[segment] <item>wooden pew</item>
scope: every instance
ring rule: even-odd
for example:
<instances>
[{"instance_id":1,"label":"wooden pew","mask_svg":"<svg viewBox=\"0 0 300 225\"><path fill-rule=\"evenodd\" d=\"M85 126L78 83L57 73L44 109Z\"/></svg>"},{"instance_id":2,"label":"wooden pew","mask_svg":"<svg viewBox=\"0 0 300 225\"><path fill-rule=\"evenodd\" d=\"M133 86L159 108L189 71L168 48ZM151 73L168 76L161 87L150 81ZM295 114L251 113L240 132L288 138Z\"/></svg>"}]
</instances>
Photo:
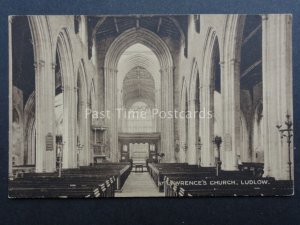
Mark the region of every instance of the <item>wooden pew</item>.
<instances>
[{"instance_id":1,"label":"wooden pew","mask_svg":"<svg viewBox=\"0 0 300 225\"><path fill-rule=\"evenodd\" d=\"M128 163L105 163L92 166L81 167L80 169L66 169L62 170L61 177L58 179L58 173L27 173L23 174L23 179L16 179L10 182L9 192L11 197L68 197L72 198L83 197L113 197L116 189L121 189L131 170L131 165Z\"/></svg>"},{"instance_id":2,"label":"wooden pew","mask_svg":"<svg viewBox=\"0 0 300 225\"><path fill-rule=\"evenodd\" d=\"M36 177L31 177L16 179L9 182L9 193L10 197L20 197L27 198L38 197L42 198L63 197L71 198L98 197L113 197L110 189L106 187L106 181L111 182L105 177L95 179L95 177L92 179L88 177L83 178L81 177L60 177L62 178L54 177Z\"/></svg>"},{"instance_id":3,"label":"wooden pew","mask_svg":"<svg viewBox=\"0 0 300 225\"><path fill-rule=\"evenodd\" d=\"M178 176L172 177L165 177L165 196L170 197L175 197L182 196L180 197L193 196L258 196L291 195L293 192L293 182L289 181L277 181L273 178L236 178L232 177L231 179L222 177L209 177L202 179L198 177Z\"/></svg>"},{"instance_id":4,"label":"wooden pew","mask_svg":"<svg viewBox=\"0 0 300 225\"><path fill-rule=\"evenodd\" d=\"M192 177L196 176L205 178L206 177L211 177L214 173L215 175L215 168L213 167L200 167L200 168L196 165L181 164L175 163L177 164L162 164L164 165L158 164L149 164L150 171L149 172L156 184L159 188L159 191L162 192L164 191L164 177L173 175L178 176L187 174Z\"/></svg>"},{"instance_id":5,"label":"wooden pew","mask_svg":"<svg viewBox=\"0 0 300 225\"><path fill-rule=\"evenodd\" d=\"M169 175L164 177L164 188L165 196L168 197L175 197L179 196L179 187L187 185L191 182L189 181L193 182L194 185L201 185L205 184L206 180L209 178L211 178L211 176L203 176L203 174L195 174L197 175L191 174L193 175L187 174L183 174L179 175L178 174L174 175Z\"/></svg>"},{"instance_id":6,"label":"wooden pew","mask_svg":"<svg viewBox=\"0 0 300 225\"><path fill-rule=\"evenodd\" d=\"M80 167L80 170L83 172L81 173L91 174L98 173L105 174L109 174L107 173L114 175L116 178L116 190L121 190L123 186L131 171L132 166L131 165L130 163L126 163L122 162L124 163L109 163L97 164L91 167L91 166L84 167ZM72 173L72 170L66 170L68 171L64 171L64 173Z\"/></svg>"},{"instance_id":7,"label":"wooden pew","mask_svg":"<svg viewBox=\"0 0 300 225\"><path fill-rule=\"evenodd\" d=\"M275 183L275 178L247 179L227 179L219 177L214 177L206 178L201 180L189 177L181 178L175 177L177 178L166 178L166 196L235 196L258 195L263 195L267 189L270 189Z\"/></svg>"}]
</instances>

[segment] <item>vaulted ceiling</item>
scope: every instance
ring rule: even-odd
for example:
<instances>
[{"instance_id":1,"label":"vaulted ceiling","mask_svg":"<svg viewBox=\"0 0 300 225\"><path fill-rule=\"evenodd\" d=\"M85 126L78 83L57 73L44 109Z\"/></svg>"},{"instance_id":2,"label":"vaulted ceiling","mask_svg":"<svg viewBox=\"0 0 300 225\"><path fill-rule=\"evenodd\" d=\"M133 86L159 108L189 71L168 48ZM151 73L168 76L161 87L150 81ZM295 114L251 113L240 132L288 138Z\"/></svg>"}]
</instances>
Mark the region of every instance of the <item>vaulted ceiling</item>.
<instances>
[{"instance_id":1,"label":"vaulted ceiling","mask_svg":"<svg viewBox=\"0 0 300 225\"><path fill-rule=\"evenodd\" d=\"M130 107L131 104L137 101L142 101L153 106L155 101L155 87L154 80L151 74L145 68L138 66L128 72L123 82L123 101L125 104L125 106Z\"/></svg>"},{"instance_id":2,"label":"vaulted ceiling","mask_svg":"<svg viewBox=\"0 0 300 225\"><path fill-rule=\"evenodd\" d=\"M144 102L150 107L154 107L156 103L156 96L159 89L160 91L160 82L161 78L160 73L160 67L159 62L155 54L147 47L141 44L135 44L128 48L121 56L118 65L118 77L117 82L118 90L120 90L120 97L123 102L123 106L129 109L131 105L138 101Z\"/></svg>"},{"instance_id":3,"label":"vaulted ceiling","mask_svg":"<svg viewBox=\"0 0 300 225\"><path fill-rule=\"evenodd\" d=\"M143 15L121 16L98 16L88 16L88 22L89 56L91 58L93 41L94 37L98 41L105 40L109 38L114 38L116 37L125 31L132 28L142 28L147 29L153 32L162 38L167 37L171 38L179 44L183 44L186 48L187 31L188 23L188 15Z\"/></svg>"},{"instance_id":4,"label":"vaulted ceiling","mask_svg":"<svg viewBox=\"0 0 300 225\"><path fill-rule=\"evenodd\" d=\"M186 31L182 28L186 27L187 21L187 16L176 16L146 15L133 15L131 16L106 16L108 17L89 16L89 26L92 30L92 34L96 36L97 40L105 39L107 38L114 37L129 29L134 27L139 28L139 27L147 29L157 34L161 37L170 37L178 41L185 40Z\"/></svg>"}]
</instances>

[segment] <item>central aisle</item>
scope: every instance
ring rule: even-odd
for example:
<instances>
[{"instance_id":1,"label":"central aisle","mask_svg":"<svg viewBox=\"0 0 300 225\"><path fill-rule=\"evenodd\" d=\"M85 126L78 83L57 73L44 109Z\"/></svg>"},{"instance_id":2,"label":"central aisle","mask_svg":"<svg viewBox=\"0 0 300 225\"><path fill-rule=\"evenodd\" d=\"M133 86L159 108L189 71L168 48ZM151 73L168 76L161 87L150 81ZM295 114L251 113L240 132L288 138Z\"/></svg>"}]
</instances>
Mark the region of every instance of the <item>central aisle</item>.
<instances>
[{"instance_id":1,"label":"central aisle","mask_svg":"<svg viewBox=\"0 0 300 225\"><path fill-rule=\"evenodd\" d=\"M148 172L140 173L131 172L126 181L123 187L123 188L122 192L116 193L115 192L115 197L164 197L164 193L163 192L159 192L157 187L156 186L149 173Z\"/></svg>"}]
</instances>

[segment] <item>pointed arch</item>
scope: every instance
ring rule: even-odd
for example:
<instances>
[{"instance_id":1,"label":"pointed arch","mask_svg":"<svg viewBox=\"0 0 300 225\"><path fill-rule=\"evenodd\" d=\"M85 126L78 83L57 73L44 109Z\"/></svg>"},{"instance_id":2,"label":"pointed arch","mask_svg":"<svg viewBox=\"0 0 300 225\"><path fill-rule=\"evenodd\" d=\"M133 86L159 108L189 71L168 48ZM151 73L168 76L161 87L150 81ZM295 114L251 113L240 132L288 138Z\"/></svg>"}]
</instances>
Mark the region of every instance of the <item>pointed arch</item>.
<instances>
[{"instance_id":1,"label":"pointed arch","mask_svg":"<svg viewBox=\"0 0 300 225\"><path fill-rule=\"evenodd\" d=\"M246 15L236 15L232 14L234 15L228 15L225 22L224 31L225 35L223 36L222 45L224 46L224 50L221 54L221 59L224 59L233 60L237 62L240 62L241 51L243 31Z\"/></svg>"},{"instance_id":2,"label":"pointed arch","mask_svg":"<svg viewBox=\"0 0 300 225\"><path fill-rule=\"evenodd\" d=\"M77 108L76 112L77 114L76 118L77 118L76 134L77 138L76 139L78 149L79 147L79 152L77 156L77 161L79 165L80 166L84 166L89 165L90 161L90 141L89 132L90 122L87 117L86 114L86 110L88 107L88 93L86 72L84 62L82 58L79 63L78 69L77 72L77 80L76 85L77 83L76 92L77 90L76 102Z\"/></svg>"},{"instance_id":3,"label":"pointed arch","mask_svg":"<svg viewBox=\"0 0 300 225\"><path fill-rule=\"evenodd\" d=\"M124 32L113 41L106 54L104 62L105 95L105 109L113 112L117 107L116 84L117 68L119 60L124 51L131 46L138 43L144 45L152 50L158 59L160 67L161 77L163 78L161 84L163 88L161 88L162 107L161 110L166 111L173 111L173 75L174 69L172 56L169 49L164 41L156 34L146 29L142 28L136 29L135 27ZM174 122L172 118L167 120L161 120L163 129L161 135L161 149L165 154L164 160L168 162L172 162L175 160L174 155ZM110 136L109 144L111 151L111 160L117 161L119 156L118 151L118 145L117 118L115 112L107 121L110 125L111 129L108 131Z\"/></svg>"},{"instance_id":4,"label":"pointed arch","mask_svg":"<svg viewBox=\"0 0 300 225\"><path fill-rule=\"evenodd\" d=\"M198 151L198 142L200 134L199 129L199 125L200 97L200 81L198 64L196 59L194 57L193 61L190 78L189 87L189 110L192 114L193 116L192 117L188 119L188 138L189 136L188 143L188 160L189 164L198 164L199 155L200 155Z\"/></svg>"},{"instance_id":5,"label":"pointed arch","mask_svg":"<svg viewBox=\"0 0 300 225\"><path fill-rule=\"evenodd\" d=\"M201 154L201 166L213 166L215 163L215 152L214 147L215 147L211 141L216 133L216 132L220 132L218 127L222 127L223 122L222 107L223 103L222 102L221 93L215 90L216 83L215 81L217 77L220 88L222 83L221 70L221 50L219 47L219 43L217 33L213 27L209 27L207 31L203 52L202 62L203 66L202 68L203 80L201 84L202 95L201 96L201 101L203 106L202 110L206 110L212 114L212 119L210 116L206 116L202 121L201 131L203 142ZM215 107L217 104L218 108ZM219 133L218 135L223 136ZM218 74L216 77L216 72Z\"/></svg>"},{"instance_id":6,"label":"pointed arch","mask_svg":"<svg viewBox=\"0 0 300 225\"><path fill-rule=\"evenodd\" d=\"M142 28L137 29L133 28L122 33L122 35L118 36L111 45L106 54L104 66L106 68L117 68L117 64L121 55L126 49L132 45L139 43L144 45L151 49L156 55L160 62L161 70L169 67L173 67L173 62L171 54L166 44L162 41L160 37L154 33L146 29Z\"/></svg>"},{"instance_id":7,"label":"pointed arch","mask_svg":"<svg viewBox=\"0 0 300 225\"><path fill-rule=\"evenodd\" d=\"M47 16L29 16L27 17L30 30L33 49L34 66L35 70L34 73L35 85L34 89L36 94L35 99L35 121L31 127L35 127L36 131L36 140L32 140L36 146L36 172L44 172L42 171L53 172L55 169L55 158L53 152L46 152L45 145L45 136L50 133L54 134L54 125L51 120L54 116L53 105L52 92L54 84L53 79L52 72L53 63L54 61L52 45L52 36ZM45 157L49 158L46 163ZM47 83L47 88L44 87ZM10 168L10 174L11 172L11 166Z\"/></svg>"},{"instance_id":8,"label":"pointed arch","mask_svg":"<svg viewBox=\"0 0 300 225\"><path fill-rule=\"evenodd\" d=\"M47 16L28 16L28 19L33 42L34 54L35 62L39 62L40 60L49 62L54 62L55 60L55 54L53 53L52 46L53 42L49 22Z\"/></svg>"},{"instance_id":9,"label":"pointed arch","mask_svg":"<svg viewBox=\"0 0 300 225\"><path fill-rule=\"evenodd\" d=\"M58 61L60 61L56 63L60 63L62 79L62 85L65 90L65 88L74 87L75 85L74 78L74 74L73 53L73 49L72 49L70 37L67 29L63 28L59 33L57 40L57 45Z\"/></svg>"},{"instance_id":10,"label":"pointed arch","mask_svg":"<svg viewBox=\"0 0 300 225\"><path fill-rule=\"evenodd\" d=\"M240 62L240 50L242 33L240 29L242 22L243 15L228 15L225 20L224 27L224 34L221 38L220 45L221 73L222 74L221 81L221 87L222 91L221 100L222 98L223 135L227 142L227 144L220 147L225 159L222 164L222 169L227 170L238 170L238 162L237 155L241 146L240 137L240 126L241 122L240 111Z\"/></svg>"},{"instance_id":11,"label":"pointed arch","mask_svg":"<svg viewBox=\"0 0 300 225\"><path fill-rule=\"evenodd\" d=\"M76 121L72 118L76 118L76 90L75 81L76 77L74 71L73 55L73 51L69 34L67 28L62 28L58 35L57 40L57 46L58 62L55 63L60 64L62 84L63 94L63 143L64 141L63 150L63 168L73 168L77 167L76 142L76 127L75 125Z\"/></svg>"}]
</instances>

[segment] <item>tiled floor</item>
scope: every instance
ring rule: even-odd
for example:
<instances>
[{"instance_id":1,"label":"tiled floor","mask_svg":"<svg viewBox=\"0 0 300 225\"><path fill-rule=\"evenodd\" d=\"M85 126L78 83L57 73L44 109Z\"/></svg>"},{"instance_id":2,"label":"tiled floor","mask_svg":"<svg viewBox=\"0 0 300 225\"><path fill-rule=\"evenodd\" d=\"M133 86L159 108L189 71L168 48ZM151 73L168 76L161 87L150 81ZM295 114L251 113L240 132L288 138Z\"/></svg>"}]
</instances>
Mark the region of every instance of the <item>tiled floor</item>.
<instances>
[{"instance_id":1,"label":"tiled floor","mask_svg":"<svg viewBox=\"0 0 300 225\"><path fill-rule=\"evenodd\" d=\"M164 197L164 193L163 192L159 192L153 180L148 172L139 173L131 172L124 185L123 188L122 192L117 193L116 192L115 197Z\"/></svg>"}]
</instances>

